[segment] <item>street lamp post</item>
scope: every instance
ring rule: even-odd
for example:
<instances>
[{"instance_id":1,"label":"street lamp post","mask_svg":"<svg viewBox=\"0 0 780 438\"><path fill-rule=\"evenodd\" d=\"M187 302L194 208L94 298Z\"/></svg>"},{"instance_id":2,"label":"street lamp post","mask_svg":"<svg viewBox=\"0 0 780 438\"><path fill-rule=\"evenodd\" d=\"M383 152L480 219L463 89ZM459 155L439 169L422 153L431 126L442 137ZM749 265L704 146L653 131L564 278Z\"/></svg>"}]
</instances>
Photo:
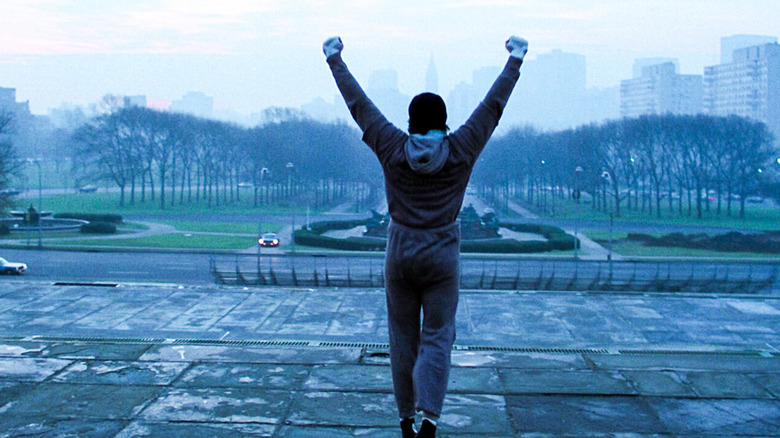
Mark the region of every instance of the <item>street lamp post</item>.
<instances>
[{"instance_id":1,"label":"street lamp post","mask_svg":"<svg viewBox=\"0 0 780 438\"><path fill-rule=\"evenodd\" d=\"M255 187L255 201L258 207L258 234L257 257L257 263L258 285L261 284L261 250L260 239L262 239L263 232L262 227L262 221L260 204L262 204L261 202L257 203L257 187ZM262 189L264 182L264 178L266 174L270 172L267 167L263 167L260 172L260 185Z\"/></svg>"},{"instance_id":2,"label":"street lamp post","mask_svg":"<svg viewBox=\"0 0 780 438\"><path fill-rule=\"evenodd\" d=\"M607 171L602 171L602 179L604 183L605 187L604 191L605 197L605 205L609 211L610 225L609 234L608 263L609 261L610 276L611 278L613 271L612 251L613 245L613 212L609 205L607 197L607 186L610 181L611 183L611 174Z\"/></svg>"},{"instance_id":3,"label":"street lamp post","mask_svg":"<svg viewBox=\"0 0 780 438\"><path fill-rule=\"evenodd\" d=\"M289 162L285 165L289 173L289 178L290 192L289 192L291 199L292 203L292 194L294 185L293 176L295 168L293 162ZM295 235L294 237L295 229L295 213L293 212L291 216L291 223L292 227L291 238L291 250L294 256L295 252Z\"/></svg>"},{"instance_id":4,"label":"street lamp post","mask_svg":"<svg viewBox=\"0 0 780 438\"><path fill-rule=\"evenodd\" d=\"M33 163L37 166L38 170L38 177L39 182L38 187L38 237L38 248L41 249L42 247L42 189L42 174L41 167L39 159L28 159L27 162L29 163Z\"/></svg>"},{"instance_id":5,"label":"street lamp post","mask_svg":"<svg viewBox=\"0 0 780 438\"><path fill-rule=\"evenodd\" d=\"M583 171L583 168L581 166L577 166L575 170L575 186L574 197L576 204L576 212L574 228L574 255L575 261L578 260L578 252L580 244L578 237L578 229L579 215L580 199L581 195L579 187L579 179L580 175Z\"/></svg>"}]
</instances>

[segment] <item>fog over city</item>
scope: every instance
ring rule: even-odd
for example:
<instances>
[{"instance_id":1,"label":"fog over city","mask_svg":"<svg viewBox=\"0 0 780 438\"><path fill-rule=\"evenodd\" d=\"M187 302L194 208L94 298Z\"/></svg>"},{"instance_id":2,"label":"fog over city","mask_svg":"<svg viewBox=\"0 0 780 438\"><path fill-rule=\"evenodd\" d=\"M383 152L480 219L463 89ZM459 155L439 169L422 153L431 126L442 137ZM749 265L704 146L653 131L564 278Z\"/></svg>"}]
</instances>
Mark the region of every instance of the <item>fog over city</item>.
<instances>
[{"instance_id":1,"label":"fog over city","mask_svg":"<svg viewBox=\"0 0 780 438\"><path fill-rule=\"evenodd\" d=\"M268 106L328 110L329 106L346 115L321 53L322 40L340 34L346 46L344 58L365 88L384 75L402 96L410 97L427 88L426 74L432 64L435 69L437 90L446 100L457 88L473 84L477 95L485 93L478 81L479 72L502 66L505 56L503 41L514 33L530 40L529 65L542 56L560 52L585 62L587 98L616 100L620 81L631 78L634 61L639 58L677 58L680 74L701 74L704 67L720 62L720 37L739 34L776 35L780 12L774 0L737 1L733 0L586 1L562 0L543 2L494 0L482 1L397 1L375 0L347 1L235 1L227 2L164 0L89 2L60 0L4 1L0 22L0 87L15 88L17 101L28 102L32 114L45 114L64 105L89 106L107 94L145 97L147 106L164 110L191 91L214 100L212 117L249 123ZM524 84L521 80L514 104L523 101ZM620 116L615 106L600 118ZM523 123L522 113L508 123Z\"/></svg>"}]
</instances>

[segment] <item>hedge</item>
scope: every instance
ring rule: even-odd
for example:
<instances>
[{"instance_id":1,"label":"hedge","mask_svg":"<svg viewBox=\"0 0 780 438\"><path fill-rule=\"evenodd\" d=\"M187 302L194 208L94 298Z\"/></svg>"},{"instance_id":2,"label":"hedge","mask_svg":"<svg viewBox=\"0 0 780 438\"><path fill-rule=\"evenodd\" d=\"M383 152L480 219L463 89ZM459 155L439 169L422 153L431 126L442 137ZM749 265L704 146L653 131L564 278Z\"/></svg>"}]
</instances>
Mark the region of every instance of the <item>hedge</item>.
<instances>
[{"instance_id":1,"label":"hedge","mask_svg":"<svg viewBox=\"0 0 780 438\"><path fill-rule=\"evenodd\" d=\"M324 236L315 232L302 228L295 231L294 236L296 244L333 249L359 251L381 251L385 249L386 243L386 239L365 237L349 237L345 239L335 238ZM342 229L347 229L352 227L339 228Z\"/></svg>"},{"instance_id":2,"label":"hedge","mask_svg":"<svg viewBox=\"0 0 780 438\"><path fill-rule=\"evenodd\" d=\"M565 233L562 229L553 226L537 224L526 224L500 223L499 226L518 232L539 234L545 237L547 241L520 241L509 239L461 240L461 251L466 252L491 253L536 253L557 250L574 250L574 237ZM324 236L322 234L331 230L348 229L367 224L368 220L353 220L351 221L326 221L309 224L309 229L302 227L294 232L294 237L296 244L308 246L342 250L363 251L380 251L385 249L386 239L371 237L350 237L343 239Z\"/></svg>"},{"instance_id":3,"label":"hedge","mask_svg":"<svg viewBox=\"0 0 780 438\"><path fill-rule=\"evenodd\" d=\"M711 250L722 252L754 252L776 254L780 253L780 235L775 232L751 233L742 233L734 231L712 236L705 233L684 234L677 232L655 237L649 234L637 233L629 233L626 239L639 242L646 246L663 247L674 247Z\"/></svg>"},{"instance_id":4,"label":"hedge","mask_svg":"<svg viewBox=\"0 0 780 438\"><path fill-rule=\"evenodd\" d=\"M75 219L84 220L90 222L103 222L115 224L120 224L124 221L121 215L109 214L100 214L78 213L62 213L60 214L55 214L53 218L70 219Z\"/></svg>"},{"instance_id":5,"label":"hedge","mask_svg":"<svg viewBox=\"0 0 780 438\"><path fill-rule=\"evenodd\" d=\"M87 234L111 234L116 233L117 229L116 225L112 223L104 222L91 222L86 224L85 224L80 227L80 232Z\"/></svg>"}]
</instances>

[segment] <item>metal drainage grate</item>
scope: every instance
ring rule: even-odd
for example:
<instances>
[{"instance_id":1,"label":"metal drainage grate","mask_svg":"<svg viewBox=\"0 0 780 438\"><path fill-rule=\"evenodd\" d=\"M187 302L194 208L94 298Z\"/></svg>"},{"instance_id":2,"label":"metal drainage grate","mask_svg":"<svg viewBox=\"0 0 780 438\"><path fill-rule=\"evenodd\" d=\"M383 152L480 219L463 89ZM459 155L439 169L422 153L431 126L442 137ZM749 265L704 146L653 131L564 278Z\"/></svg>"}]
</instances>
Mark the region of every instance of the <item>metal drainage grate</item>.
<instances>
[{"instance_id":1,"label":"metal drainage grate","mask_svg":"<svg viewBox=\"0 0 780 438\"><path fill-rule=\"evenodd\" d=\"M678 350L619 350L618 353L622 355L631 355L635 356L646 355L650 356L661 355L678 355L701 356L742 357L766 357L768 353L748 350L749 351L700 351Z\"/></svg>"},{"instance_id":2,"label":"metal drainage grate","mask_svg":"<svg viewBox=\"0 0 780 438\"><path fill-rule=\"evenodd\" d=\"M221 340L217 339L213 340L205 339L177 339L167 342L173 344L196 345L221 345L244 346L310 346L311 342L307 341L298 341L292 340L288 341L282 340L277 341L255 340Z\"/></svg>"},{"instance_id":3,"label":"metal drainage grate","mask_svg":"<svg viewBox=\"0 0 780 438\"><path fill-rule=\"evenodd\" d=\"M57 286L77 286L98 287L119 287L119 283L114 283L92 282L55 282L54 285Z\"/></svg>"},{"instance_id":4,"label":"metal drainage grate","mask_svg":"<svg viewBox=\"0 0 780 438\"><path fill-rule=\"evenodd\" d=\"M499 351L512 352L531 353L554 354L609 354L611 351L604 349L572 349L550 348L538 348L516 347L486 346L462 346L456 345L453 349L464 351Z\"/></svg>"},{"instance_id":5,"label":"metal drainage grate","mask_svg":"<svg viewBox=\"0 0 780 438\"><path fill-rule=\"evenodd\" d=\"M117 337L72 337L50 336L29 336L25 337L13 337L23 341L48 342L84 342L104 344L161 344L169 342L169 340L156 338L139 338ZM3 341L8 339L5 337L0 337Z\"/></svg>"},{"instance_id":6,"label":"metal drainage grate","mask_svg":"<svg viewBox=\"0 0 780 438\"><path fill-rule=\"evenodd\" d=\"M369 350L389 350L389 344L385 343L323 341L289 340L235 340L213 339L192 339L184 338L180 339L160 338L125 337L89 337L67 336L6 336L0 335L0 341L11 342L27 341L42 342L117 344L189 345L238 346L280 347L302 347L359 348ZM683 355L707 357L780 357L780 353L768 351L757 351L753 350L739 351L702 351L680 350L628 350L548 348L511 347L493 346L472 346L455 344L452 349L456 351L476 351L530 353L545 354L590 354L640 356Z\"/></svg>"}]
</instances>

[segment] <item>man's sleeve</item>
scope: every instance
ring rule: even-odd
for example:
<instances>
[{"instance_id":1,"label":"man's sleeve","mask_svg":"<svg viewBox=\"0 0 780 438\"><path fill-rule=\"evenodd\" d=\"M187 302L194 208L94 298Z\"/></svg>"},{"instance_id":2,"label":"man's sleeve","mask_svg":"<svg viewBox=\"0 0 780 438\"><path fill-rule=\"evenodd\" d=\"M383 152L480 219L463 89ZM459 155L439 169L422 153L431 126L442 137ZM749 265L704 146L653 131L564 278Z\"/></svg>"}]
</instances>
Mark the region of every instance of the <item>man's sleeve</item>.
<instances>
[{"instance_id":1,"label":"man's sleeve","mask_svg":"<svg viewBox=\"0 0 780 438\"><path fill-rule=\"evenodd\" d=\"M465 152L476 158L482 150L497 126L509 98L520 75L519 70L523 60L510 56L503 69L482 101L463 125L450 135L466 148Z\"/></svg>"},{"instance_id":2,"label":"man's sleeve","mask_svg":"<svg viewBox=\"0 0 780 438\"><path fill-rule=\"evenodd\" d=\"M336 54L326 58L338 88L353 118L363 133L363 139L375 152L379 153L378 139L381 133L390 130L398 131L384 116L367 96L354 77L349 71L340 54Z\"/></svg>"}]
</instances>

